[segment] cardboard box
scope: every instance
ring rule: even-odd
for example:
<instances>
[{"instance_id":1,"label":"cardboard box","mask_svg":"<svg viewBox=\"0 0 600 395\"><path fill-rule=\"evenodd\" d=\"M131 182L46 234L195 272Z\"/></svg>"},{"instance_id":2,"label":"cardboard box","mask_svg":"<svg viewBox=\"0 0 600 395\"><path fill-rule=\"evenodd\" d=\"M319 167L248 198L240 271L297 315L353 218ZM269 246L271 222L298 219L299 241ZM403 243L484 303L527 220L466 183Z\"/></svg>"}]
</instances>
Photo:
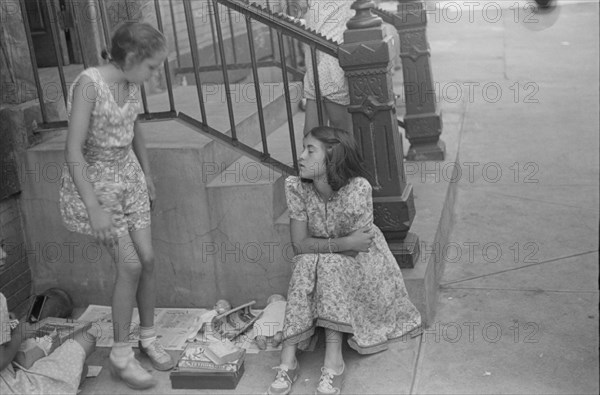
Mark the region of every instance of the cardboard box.
<instances>
[{"instance_id":1,"label":"cardboard box","mask_svg":"<svg viewBox=\"0 0 600 395\"><path fill-rule=\"evenodd\" d=\"M187 345L175 368L171 371L170 375L171 385L173 389L235 389L244 372L245 349L237 360L223 364L216 364L206 355L205 351L210 343L196 342Z\"/></svg>"}]
</instances>

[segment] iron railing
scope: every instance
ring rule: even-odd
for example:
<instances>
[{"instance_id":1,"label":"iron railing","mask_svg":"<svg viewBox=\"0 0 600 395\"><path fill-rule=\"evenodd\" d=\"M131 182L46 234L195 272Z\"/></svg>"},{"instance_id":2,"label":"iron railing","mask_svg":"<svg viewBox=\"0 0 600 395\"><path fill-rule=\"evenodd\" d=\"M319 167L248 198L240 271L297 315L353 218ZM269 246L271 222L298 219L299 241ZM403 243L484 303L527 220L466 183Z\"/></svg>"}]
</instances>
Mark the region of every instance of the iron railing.
<instances>
[{"instance_id":1,"label":"iron railing","mask_svg":"<svg viewBox=\"0 0 600 395\"><path fill-rule=\"evenodd\" d=\"M302 80L304 72L299 63L298 42L306 45L310 50L314 76L317 102L323 104L316 64L317 51L339 58L339 44L303 27L298 21L285 13L273 11L270 6L277 0L262 0L263 6L246 0L153 0L156 27L164 33L163 20L169 21L170 29L175 56L165 61L163 73L169 105L168 110L158 111L149 107L147 91L141 85L141 96L143 107L142 121L176 119L197 130L218 139L243 151L252 157L288 173L295 173L297 169L297 157L292 105L290 98L290 80ZM272 67L280 69L285 98L285 103L290 142L291 163L283 163L270 157L258 69ZM251 70L254 85L262 148L258 150L240 140L231 96L231 84L229 73L238 70ZM206 112L202 79L205 73L221 72L225 92L226 110L229 120L229 130L223 130L211 123ZM428 115L433 123L426 137L422 132L416 133L408 128L411 115L422 122L423 114L417 113L422 106L420 92L415 93L413 87L404 94L407 99L407 119L398 121L412 143L423 141L427 143L438 139L441 131L441 118L426 96ZM173 77L194 74L200 111L199 115L182 112L175 103ZM193 8L193 3L206 5L200 11L204 22L210 25L210 42L214 61L211 65L199 60L196 22L198 18L198 8ZM64 73L63 50L59 42L58 23L48 23L53 41L62 96L66 104L68 88ZM111 27L105 0L96 0L99 19L98 27L104 48L110 48ZM38 97L43 98L43 94L28 19L24 17L24 21L33 68ZM74 8L71 2L66 1L72 15L74 38L82 54L84 49L81 15ZM244 34L236 34L233 14L243 17L250 59L245 59L238 53ZM41 128L64 128L68 124L66 119L50 121L45 100L39 99L42 121ZM258 55L254 41L255 23L268 30L268 50ZM401 31L398 15L373 8L374 13ZM51 20L57 21L60 17L54 1L39 3L44 4ZM182 25L176 22L176 15L185 15L185 38L177 27ZM318 123L323 124L323 105L317 105ZM129 7L125 7L127 19L136 19L136 15L131 15ZM20 0L23 15L27 15L25 0ZM285 3L284 11L290 9L290 0L279 0ZM231 40L227 50L223 42L226 35ZM90 61L83 55L83 68L87 68ZM184 55L191 55L191 65L183 60ZM183 49L183 42L189 42L189 47ZM163 15L164 9L170 15ZM405 65L406 70L413 65Z\"/></svg>"},{"instance_id":2,"label":"iron railing","mask_svg":"<svg viewBox=\"0 0 600 395\"><path fill-rule=\"evenodd\" d=\"M191 0L168 1L169 16L175 49L175 60L172 65L168 58L164 64L164 75L169 104L169 111L154 111L149 107L147 93L142 84L141 89L143 112L138 118L143 121L150 121L174 119L233 146L265 164L273 166L286 173L295 174L297 170L297 157L292 105L290 98L290 81L302 79L304 72L298 62L298 42L306 44L310 49L315 75L317 101L321 103L315 54L319 51L337 57L339 45L315 32L304 28L299 21L283 13L270 10L269 0L260 5L243 0L206 0L208 15L202 15L204 21L208 18L215 63L211 65L201 64L198 55L196 20ZM285 163L270 157L262 102L259 87L259 68L276 67L281 70L281 81L284 92L292 163ZM229 77L231 70L251 69L256 92L257 115L259 119L262 149L258 150L239 140L237 133ZM220 71L225 92L226 109L229 119L229 130L219 130L209 121L205 106L202 79L202 73ZM172 75L194 73L200 110L199 116L179 111L175 103ZM232 13L238 13L244 17L251 61L241 61L237 52L238 46L232 43L233 53L228 58L224 44L224 32L228 32L232 42L240 38L234 31ZM52 35L62 96L66 106L68 88L65 77L62 48L59 42L58 23L50 23L49 27ZM175 26L175 12L177 7L183 7L192 65L188 66L183 65L181 44L184 39ZM96 0L99 20L98 27L104 48L110 48L111 29L105 0ZM260 24L268 29L270 51L265 55L257 56L253 34L253 23ZM66 128L68 119L50 120L45 99L40 99L42 123L37 126L41 129ZM43 96L30 27L25 16L24 21L39 99ZM84 45L82 40L81 19L76 10L72 10L75 30L75 40L82 53ZM159 0L154 0L155 23L157 28L164 33L162 8ZM49 17L55 21L60 17L53 1L45 2ZM323 123L322 106L317 106L319 123ZM26 16L25 0L20 0L22 12ZM135 19L127 7L126 19ZM83 69L89 65L84 56ZM223 18L221 12L226 12L227 17Z\"/></svg>"}]
</instances>

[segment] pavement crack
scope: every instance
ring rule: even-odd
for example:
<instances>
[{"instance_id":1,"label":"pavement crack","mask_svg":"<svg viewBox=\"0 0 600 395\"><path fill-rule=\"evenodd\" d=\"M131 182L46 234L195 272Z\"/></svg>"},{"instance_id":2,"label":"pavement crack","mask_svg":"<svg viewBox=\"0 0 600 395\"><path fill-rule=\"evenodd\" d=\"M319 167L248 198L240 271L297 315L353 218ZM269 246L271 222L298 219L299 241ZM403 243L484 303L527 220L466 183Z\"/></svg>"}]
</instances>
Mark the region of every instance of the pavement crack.
<instances>
[{"instance_id":1,"label":"pavement crack","mask_svg":"<svg viewBox=\"0 0 600 395\"><path fill-rule=\"evenodd\" d=\"M565 256L561 257L554 258L530 264L521 266L516 268L512 268L491 273L489 273L464 279L457 280L444 283L440 283L440 288L448 287L448 285L460 283L476 279L494 276L495 275L513 271L521 270L522 269L540 265L557 261L590 254L599 252L596 250L590 250L592 251L583 252Z\"/></svg>"},{"instance_id":2,"label":"pavement crack","mask_svg":"<svg viewBox=\"0 0 600 395\"><path fill-rule=\"evenodd\" d=\"M503 291L526 292L551 293L564 293L575 294L586 293L593 294L597 294L600 292L597 290L549 290L537 288L528 289L512 288L499 288L477 287L445 287L442 289L453 290L474 290L497 291Z\"/></svg>"},{"instance_id":3,"label":"pavement crack","mask_svg":"<svg viewBox=\"0 0 600 395\"><path fill-rule=\"evenodd\" d=\"M530 198L521 196L498 192L490 192L496 195L503 196L515 199L521 200L532 201L538 203L542 203L564 207L574 208L578 209L587 210L598 212L598 208L587 207L567 204L550 201L545 200L541 199Z\"/></svg>"},{"instance_id":4,"label":"pavement crack","mask_svg":"<svg viewBox=\"0 0 600 395\"><path fill-rule=\"evenodd\" d=\"M415 361L413 368L412 378L410 387L409 392L410 395L415 394L415 386L417 381L418 369L419 367L422 363L422 358L423 358L421 354L423 342L423 337L421 333L420 337L416 356Z\"/></svg>"}]
</instances>

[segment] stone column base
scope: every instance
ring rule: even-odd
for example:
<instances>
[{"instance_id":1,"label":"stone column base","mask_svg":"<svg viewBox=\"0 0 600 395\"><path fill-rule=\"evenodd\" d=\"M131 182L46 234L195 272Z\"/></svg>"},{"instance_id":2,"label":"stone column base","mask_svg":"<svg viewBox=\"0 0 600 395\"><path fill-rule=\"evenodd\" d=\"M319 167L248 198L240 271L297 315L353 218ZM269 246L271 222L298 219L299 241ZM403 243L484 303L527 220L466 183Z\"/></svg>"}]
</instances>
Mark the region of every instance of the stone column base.
<instances>
[{"instance_id":1,"label":"stone column base","mask_svg":"<svg viewBox=\"0 0 600 395\"><path fill-rule=\"evenodd\" d=\"M400 268L414 268L417 261L420 255L419 239L416 234L409 232L404 240L398 242L388 241L389 248L396 259Z\"/></svg>"},{"instance_id":2,"label":"stone column base","mask_svg":"<svg viewBox=\"0 0 600 395\"><path fill-rule=\"evenodd\" d=\"M411 161L443 161L445 158L445 144L441 139L436 142L416 144L411 144L406 157L406 160Z\"/></svg>"}]
</instances>

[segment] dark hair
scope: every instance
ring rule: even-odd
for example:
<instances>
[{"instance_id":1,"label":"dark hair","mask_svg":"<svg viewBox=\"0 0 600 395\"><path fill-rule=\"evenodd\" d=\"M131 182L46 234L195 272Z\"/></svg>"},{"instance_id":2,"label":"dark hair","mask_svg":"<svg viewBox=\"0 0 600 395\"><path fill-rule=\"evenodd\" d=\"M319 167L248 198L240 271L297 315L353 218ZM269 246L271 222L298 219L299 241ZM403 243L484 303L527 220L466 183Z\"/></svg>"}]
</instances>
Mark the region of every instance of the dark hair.
<instances>
[{"instance_id":1,"label":"dark hair","mask_svg":"<svg viewBox=\"0 0 600 395\"><path fill-rule=\"evenodd\" d=\"M126 22L119 26L113 34L110 53L106 50L102 51L102 58L115 62L122 68L125 66L126 57L128 53L133 53L137 61L142 61L153 56L158 52L166 49L167 47L164 35L148 23L134 22Z\"/></svg>"},{"instance_id":2,"label":"dark hair","mask_svg":"<svg viewBox=\"0 0 600 395\"><path fill-rule=\"evenodd\" d=\"M344 186L348 184L349 180L355 177L362 177L371 182L371 176L364 166L363 159L356 142L352 134L345 130L327 126L317 126L307 133L322 143L325 148L325 166L327 181L334 191L337 191Z\"/></svg>"}]
</instances>

